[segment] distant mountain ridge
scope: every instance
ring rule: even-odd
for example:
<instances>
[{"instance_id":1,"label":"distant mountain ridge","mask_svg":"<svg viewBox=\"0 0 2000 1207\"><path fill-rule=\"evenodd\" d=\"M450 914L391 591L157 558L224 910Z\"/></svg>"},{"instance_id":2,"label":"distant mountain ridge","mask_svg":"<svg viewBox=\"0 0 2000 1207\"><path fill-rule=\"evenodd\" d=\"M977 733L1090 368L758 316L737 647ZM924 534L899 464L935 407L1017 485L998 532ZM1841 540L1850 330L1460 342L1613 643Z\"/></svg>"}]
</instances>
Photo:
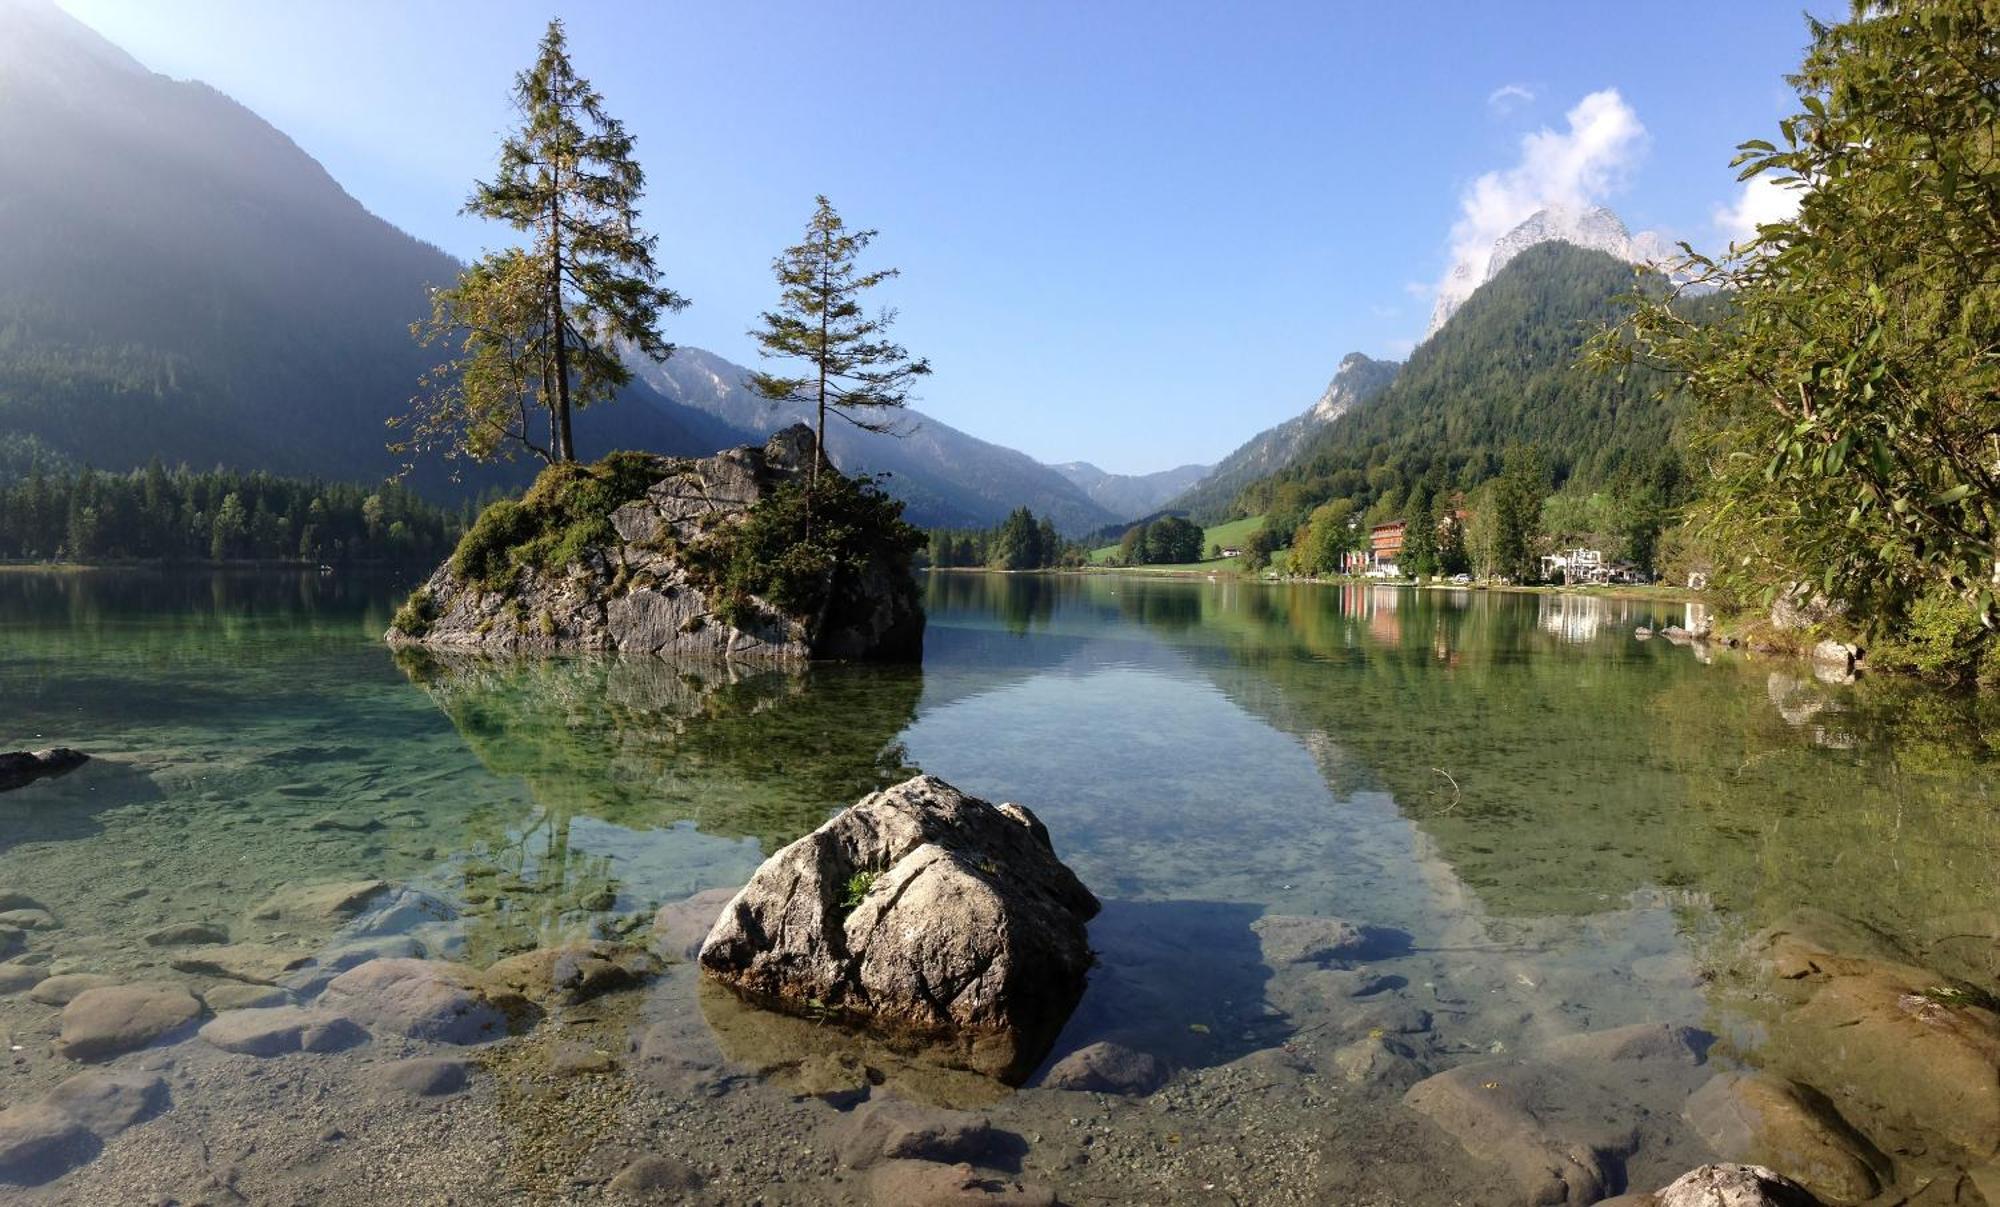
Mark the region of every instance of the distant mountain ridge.
<instances>
[{"instance_id":1,"label":"distant mountain ridge","mask_svg":"<svg viewBox=\"0 0 2000 1207\"><path fill-rule=\"evenodd\" d=\"M1556 486L1572 480L1597 485L1670 455L1678 405L1659 399L1659 380L1649 373L1597 374L1576 367L1584 342L1621 312L1621 299L1635 286L1630 266L1603 252L1551 239L1526 248L1472 295L1435 336L1418 347L1395 380L1367 406L1353 409L1316 432L1289 465L1243 489L1233 509L1242 515L1268 511L1293 484L1309 499L1352 498L1362 509L1385 497L1393 498L1427 473L1439 472L1447 485L1468 490L1500 474L1509 446L1537 445Z\"/></svg>"},{"instance_id":2,"label":"distant mountain ridge","mask_svg":"<svg viewBox=\"0 0 2000 1207\"><path fill-rule=\"evenodd\" d=\"M1204 522L1222 519L1244 487L1291 464L1316 433L1335 420L1374 398L1393 382L1402 366L1397 362L1377 360L1355 351L1342 359L1336 373L1318 399L1304 413L1257 434L1220 461L1208 475L1162 505L1170 509L1185 511Z\"/></svg>"},{"instance_id":3,"label":"distant mountain ridge","mask_svg":"<svg viewBox=\"0 0 2000 1207\"><path fill-rule=\"evenodd\" d=\"M384 421L401 411L441 352L416 346L407 327L428 311L428 288L455 280L459 262L368 212L289 138L220 91L156 74L45 0L0 0L0 437L15 464L36 448L52 459L121 470L152 459L361 481L383 478L399 468ZM579 442L590 456L620 445L680 453L708 452L732 435L706 417L662 404L593 408L579 423ZM418 481L442 489L444 469L425 465ZM486 482L522 479L521 469L475 475Z\"/></svg>"},{"instance_id":4,"label":"distant mountain ridge","mask_svg":"<svg viewBox=\"0 0 2000 1207\"><path fill-rule=\"evenodd\" d=\"M1094 500L1062 474L1023 453L979 439L912 409L896 417L896 434L869 433L830 415L827 430L828 456L847 473L888 473L887 490L905 501L911 521L929 527L989 527L999 524L1010 510L1023 506L1051 519L1064 534L1080 534L1121 518ZM758 442L793 422L814 422L812 409L802 404L775 404L747 388L748 370L708 351L683 346L662 364L639 359L629 362L642 382L669 404L699 412Z\"/></svg>"},{"instance_id":5,"label":"distant mountain ridge","mask_svg":"<svg viewBox=\"0 0 2000 1207\"><path fill-rule=\"evenodd\" d=\"M1090 498L1122 520L1134 520L1157 511L1169 501L1207 476L1212 466L1191 464L1143 475L1114 474L1083 460L1052 465L1053 469L1083 490Z\"/></svg>"}]
</instances>

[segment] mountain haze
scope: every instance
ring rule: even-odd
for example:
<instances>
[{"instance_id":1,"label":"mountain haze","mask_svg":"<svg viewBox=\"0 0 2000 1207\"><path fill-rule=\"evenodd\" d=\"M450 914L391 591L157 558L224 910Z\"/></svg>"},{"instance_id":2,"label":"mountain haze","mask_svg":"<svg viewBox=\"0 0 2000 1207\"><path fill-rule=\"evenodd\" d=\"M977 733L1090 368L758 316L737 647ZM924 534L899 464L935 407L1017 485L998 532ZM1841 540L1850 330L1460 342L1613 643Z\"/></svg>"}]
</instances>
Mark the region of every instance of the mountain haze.
<instances>
[{"instance_id":1,"label":"mountain haze","mask_svg":"<svg viewBox=\"0 0 2000 1207\"><path fill-rule=\"evenodd\" d=\"M1208 475L1164 505L1175 510L1185 510L1204 522L1224 518L1239 493L1252 482L1283 469L1293 461L1316 433L1354 408L1370 401L1396 379L1401 364L1376 360L1356 351L1343 358L1336 374L1317 401L1302 414L1257 434L1221 460Z\"/></svg>"},{"instance_id":2,"label":"mountain haze","mask_svg":"<svg viewBox=\"0 0 2000 1207\"><path fill-rule=\"evenodd\" d=\"M1114 474L1082 460L1053 465L1053 469L1083 490L1089 497L1122 520L1133 520L1160 510L1166 503L1208 475L1213 466L1191 464L1143 475Z\"/></svg>"},{"instance_id":3,"label":"mountain haze","mask_svg":"<svg viewBox=\"0 0 2000 1207\"><path fill-rule=\"evenodd\" d=\"M888 473L887 490L907 503L909 520L933 527L986 527L997 525L1012 509L1026 505L1039 516L1048 516L1067 534L1080 534L1121 518L1094 501L1065 476L1020 452L978 439L911 409L895 418L896 434L866 432L829 414L826 440L829 457L848 473ZM634 360L630 366L665 404L695 411L757 441L794 422L813 423L813 409L802 404L773 404L745 386L748 370L709 352L684 346L663 364Z\"/></svg>"},{"instance_id":4,"label":"mountain haze","mask_svg":"<svg viewBox=\"0 0 2000 1207\"><path fill-rule=\"evenodd\" d=\"M63 459L117 470L159 458L357 480L381 478L397 469L384 420L402 411L438 351L415 346L407 326L428 311L427 290L455 279L459 262L369 213L291 139L213 88L156 74L45 0L0 0L0 437ZM698 414L622 404L591 411L580 422L580 441L590 456L621 446L685 453L712 450L721 428Z\"/></svg>"}]
</instances>

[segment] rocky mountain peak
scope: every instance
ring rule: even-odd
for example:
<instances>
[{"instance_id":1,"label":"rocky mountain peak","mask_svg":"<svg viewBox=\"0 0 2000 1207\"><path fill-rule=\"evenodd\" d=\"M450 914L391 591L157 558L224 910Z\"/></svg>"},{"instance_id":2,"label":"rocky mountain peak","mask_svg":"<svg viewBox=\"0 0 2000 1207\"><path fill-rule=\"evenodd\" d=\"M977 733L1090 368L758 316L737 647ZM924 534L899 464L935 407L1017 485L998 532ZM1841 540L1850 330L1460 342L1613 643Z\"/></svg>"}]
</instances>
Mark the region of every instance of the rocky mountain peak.
<instances>
[{"instance_id":1,"label":"rocky mountain peak","mask_svg":"<svg viewBox=\"0 0 2000 1207\"><path fill-rule=\"evenodd\" d=\"M1579 207L1552 205L1535 212L1495 242L1482 267L1472 260L1458 263L1439 288L1426 338L1436 333L1478 286L1496 277L1512 259L1531 246L1556 240L1603 252L1632 264L1649 260L1656 241L1647 235L1633 236L1621 219L1612 211L1601 206Z\"/></svg>"},{"instance_id":2,"label":"rocky mountain peak","mask_svg":"<svg viewBox=\"0 0 2000 1207\"><path fill-rule=\"evenodd\" d=\"M1359 352L1353 352L1343 358L1334 377L1304 417L1309 423L1318 424L1330 422L1379 390L1393 376L1397 366L1390 362L1377 361Z\"/></svg>"}]
</instances>

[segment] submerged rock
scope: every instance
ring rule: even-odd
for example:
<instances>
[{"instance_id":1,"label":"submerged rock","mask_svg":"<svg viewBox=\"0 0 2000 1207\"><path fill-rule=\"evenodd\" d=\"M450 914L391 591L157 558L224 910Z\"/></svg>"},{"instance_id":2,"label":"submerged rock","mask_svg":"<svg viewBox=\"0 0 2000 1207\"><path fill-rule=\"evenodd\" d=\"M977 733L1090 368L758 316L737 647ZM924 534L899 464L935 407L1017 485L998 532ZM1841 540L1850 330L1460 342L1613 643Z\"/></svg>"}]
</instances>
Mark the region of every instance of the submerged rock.
<instances>
[{"instance_id":1,"label":"submerged rock","mask_svg":"<svg viewBox=\"0 0 2000 1207\"><path fill-rule=\"evenodd\" d=\"M1157 1057L1113 1041L1100 1041L1071 1052L1050 1068L1041 1083L1044 1088L1141 1096L1150 1094L1167 1080L1170 1071Z\"/></svg>"},{"instance_id":2,"label":"submerged rock","mask_svg":"<svg viewBox=\"0 0 2000 1207\"><path fill-rule=\"evenodd\" d=\"M1686 1116L1713 1150L1726 1159L1768 1166L1794 1179L1831 1204L1859 1204L1873 1197L1889 1174L1889 1161L1841 1119L1830 1103L1810 1089L1765 1073L1720 1073L1688 1100Z\"/></svg>"},{"instance_id":3,"label":"submerged rock","mask_svg":"<svg viewBox=\"0 0 2000 1207\"><path fill-rule=\"evenodd\" d=\"M177 971L198 975L213 976L255 985L271 986L276 984L289 972L312 962L310 955L261 944L246 943L202 948L190 954L174 958L170 965Z\"/></svg>"},{"instance_id":4,"label":"submerged rock","mask_svg":"<svg viewBox=\"0 0 2000 1207\"><path fill-rule=\"evenodd\" d=\"M379 1088L419 1098L441 1097L459 1093L469 1087L470 1067L466 1061L447 1058L412 1058L387 1064L371 1073L371 1079Z\"/></svg>"},{"instance_id":5,"label":"submerged rock","mask_svg":"<svg viewBox=\"0 0 2000 1207\"><path fill-rule=\"evenodd\" d=\"M62 1111L100 1139L108 1139L166 1109L170 1102L165 1080L153 1073L96 1071L78 1075L56 1086L44 1099L44 1103Z\"/></svg>"},{"instance_id":6,"label":"submerged rock","mask_svg":"<svg viewBox=\"0 0 2000 1207\"><path fill-rule=\"evenodd\" d=\"M253 910L251 917L258 921L321 925L344 922L354 917L379 896L389 890L389 883L381 880L359 881L289 887L279 890Z\"/></svg>"},{"instance_id":7,"label":"submerged rock","mask_svg":"<svg viewBox=\"0 0 2000 1207\"><path fill-rule=\"evenodd\" d=\"M872 1098L845 1117L836 1132L836 1150L842 1163L853 1169L867 1168L885 1159L911 1159L949 1162L978 1160L990 1155L1001 1138L984 1115L965 1111L932 1109L890 1098Z\"/></svg>"},{"instance_id":8,"label":"submerged rock","mask_svg":"<svg viewBox=\"0 0 2000 1207\"><path fill-rule=\"evenodd\" d=\"M980 1171L967 1164L948 1165L914 1160L887 1161L876 1167L869 1180L870 1200L879 1207L954 1207L990 1203L1029 1207L1055 1207L1058 1201L1052 1190L1020 1181L1010 1175Z\"/></svg>"},{"instance_id":9,"label":"submerged rock","mask_svg":"<svg viewBox=\"0 0 2000 1207\"><path fill-rule=\"evenodd\" d=\"M1700 1080L1707 1036L1684 1028L1644 1024L1559 1039L1540 1058L1487 1060L1462 1065L1419 1082L1407 1091L1404 1102L1454 1136L1470 1155L1505 1168L1523 1201L1535 1204L1590 1203L1617 1189L1625 1159L1649 1140L1673 1141L1632 1097L1634 1085L1650 1085L1667 1094L1686 1094Z\"/></svg>"},{"instance_id":10,"label":"submerged rock","mask_svg":"<svg viewBox=\"0 0 2000 1207\"><path fill-rule=\"evenodd\" d=\"M58 747L35 751L0 752L0 791L16 789L41 778L61 775L73 770L88 761L89 756L69 748Z\"/></svg>"},{"instance_id":11,"label":"submerged rock","mask_svg":"<svg viewBox=\"0 0 2000 1207\"><path fill-rule=\"evenodd\" d=\"M686 1195L702 1189L704 1178L686 1162L674 1158L656 1155L646 1155L633 1160L610 1180L609 1189L617 1195L642 1201L681 1202Z\"/></svg>"},{"instance_id":12,"label":"submerged rock","mask_svg":"<svg viewBox=\"0 0 2000 1207\"><path fill-rule=\"evenodd\" d=\"M663 905L656 915L652 929L654 947L665 958L677 960L694 958L723 909L740 890L729 888L714 888L700 891L682 900Z\"/></svg>"},{"instance_id":13,"label":"submerged rock","mask_svg":"<svg viewBox=\"0 0 2000 1207\"><path fill-rule=\"evenodd\" d=\"M1021 1079L1037 1064L1074 1008L1091 963L1084 924L1100 906L1056 855L1041 824L1024 808L972 799L936 777L922 776L864 799L766 861L723 913L699 953L703 973L765 1003L799 1012L829 1011L887 1035L903 1034L929 1041L940 1061L1007 1079Z\"/></svg>"},{"instance_id":14,"label":"submerged rock","mask_svg":"<svg viewBox=\"0 0 2000 1207\"><path fill-rule=\"evenodd\" d=\"M207 923L182 923L159 928L146 933L142 938L147 945L157 947L182 946L208 944L226 944L230 938L227 928Z\"/></svg>"},{"instance_id":15,"label":"submerged rock","mask_svg":"<svg viewBox=\"0 0 2000 1207\"><path fill-rule=\"evenodd\" d=\"M216 1048L239 1054L266 1058L294 1052L319 1053L337 1051L365 1042L368 1034L351 1019L330 1012L290 1006L233 1010L203 1025L199 1037Z\"/></svg>"},{"instance_id":16,"label":"submerged rock","mask_svg":"<svg viewBox=\"0 0 2000 1207\"><path fill-rule=\"evenodd\" d=\"M45 1103L34 1103L0 1110L0 1184L37 1185L51 1180L92 1155L95 1142L88 1129L64 1111Z\"/></svg>"},{"instance_id":17,"label":"submerged rock","mask_svg":"<svg viewBox=\"0 0 2000 1207\"><path fill-rule=\"evenodd\" d=\"M1289 915L1265 915L1251 924L1251 929L1258 935L1266 961L1275 968L1291 964L1320 964L1384 958L1404 954L1409 950L1409 936L1388 928L1355 924L1339 918Z\"/></svg>"},{"instance_id":18,"label":"submerged rock","mask_svg":"<svg viewBox=\"0 0 2000 1207\"><path fill-rule=\"evenodd\" d=\"M523 1000L487 984L474 970L446 962L400 958L372 960L338 976L327 986L320 1002L327 1008L340 1012L371 1028L416 1039L464 1045L499 1039L509 1034L510 1015L525 1015L533 1009Z\"/></svg>"},{"instance_id":19,"label":"submerged rock","mask_svg":"<svg viewBox=\"0 0 2000 1207\"><path fill-rule=\"evenodd\" d=\"M1910 1149L1937 1157L1951 1151L1962 1166L1979 1167L2000 1159L2000 1017L1989 998L1900 959L1901 953L1876 933L1839 919L1803 911L1752 940L1754 963L1774 977L1773 990L1794 1003L1772 1022L1764 1059L1768 1066L1806 1084L1823 1088L1843 1118L1885 1150Z\"/></svg>"},{"instance_id":20,"label":"submerged rock","mask_svg":"<svg viewBox=\"0 0 2000 1207\"><path fill-rule=\"evenodd\" d=\"M585 941L531 951L496 963L485 972L485 980L510 995L523 998L545 1008L578 1004L608 992L637 985L656 970L652 956L637 948L611 942Z\"/></svg>"},{"instance_id":21,"label":"submerged rock","mask_svg":"<svg viewBox=\"0 0 2000 1207\"><path fill-rule=\"evenodd\" d=\"M43 1005L65 1006L86 991L118 984L118 978L99 974L81 973L67 973L43 978L30 989L28 995L31 1000Z\"/></svg>"},{"instance_id":22,"label":"submerged rock","mask_svg":"<svg viewBox=\"0 0 2000 1207\"><path fill-rule=\"evenodd\" d=\"M448 649L594 650L754 659L860 658L919 659L924 619L907 549L884 547L832 572L823 607L796 615L754 596L727 610L709 572L696 571L726 530L744 523L752 507L811 469L814 436L801 424L773 435L763 448L744 446L694 460L621 452L594 466L565 467L568 479L545 477L520 501L501 504L482 517L459 552L416 591L386 636L390 643ZM575 525L578 517L550 518L565 490L592 477L600 490L628 495L563 565L504 565L515 547L562 534L535 530L557 523Z\"/></svg>"},{"instance_id":23,"label":"submerged rock","mask_svg":"<svg viewBox=\"0 0 2000 1207\"><path fill-rule=\"evenodd\" d=\"M189 1029L202 1012L202 1004L183 987L171 983L143 982L134 984L92 988L78 995L64 1007L56 1049L63 1056L78 1061L96 1061L139 1049Z\"/></svg>"}]
</instances>

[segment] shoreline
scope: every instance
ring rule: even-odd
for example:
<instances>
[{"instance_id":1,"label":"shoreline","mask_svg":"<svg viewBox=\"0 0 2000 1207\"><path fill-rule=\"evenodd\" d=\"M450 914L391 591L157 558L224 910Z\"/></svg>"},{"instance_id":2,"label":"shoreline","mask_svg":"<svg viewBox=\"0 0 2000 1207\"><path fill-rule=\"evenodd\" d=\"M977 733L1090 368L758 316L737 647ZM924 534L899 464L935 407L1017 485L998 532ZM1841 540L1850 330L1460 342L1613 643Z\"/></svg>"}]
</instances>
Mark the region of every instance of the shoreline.
<instances>
[{"instance_id":1,"label":"shoreline","mask_svg":"<svg viewBox=\"0 0 2000 1207\"><path fill-rule=\"evenodd\" d=\"M1352 576L1285 576L1247 575L1232 567L1218 564L1214 569L1094 565L1023 570L1009 570L986 567L924 567L925 573L956 573L1009 576L1103 575L1194 580L1231 579L1273 585L1301 585L1334 586L1359 585L1407 589L1597 597L1657 602L1704 603L1701 593L1689 588L1663 584L1641 584L1569 586L1484 583L1458 584L1451 582L1372 579Z\"/></svg>"}]
</instances>

